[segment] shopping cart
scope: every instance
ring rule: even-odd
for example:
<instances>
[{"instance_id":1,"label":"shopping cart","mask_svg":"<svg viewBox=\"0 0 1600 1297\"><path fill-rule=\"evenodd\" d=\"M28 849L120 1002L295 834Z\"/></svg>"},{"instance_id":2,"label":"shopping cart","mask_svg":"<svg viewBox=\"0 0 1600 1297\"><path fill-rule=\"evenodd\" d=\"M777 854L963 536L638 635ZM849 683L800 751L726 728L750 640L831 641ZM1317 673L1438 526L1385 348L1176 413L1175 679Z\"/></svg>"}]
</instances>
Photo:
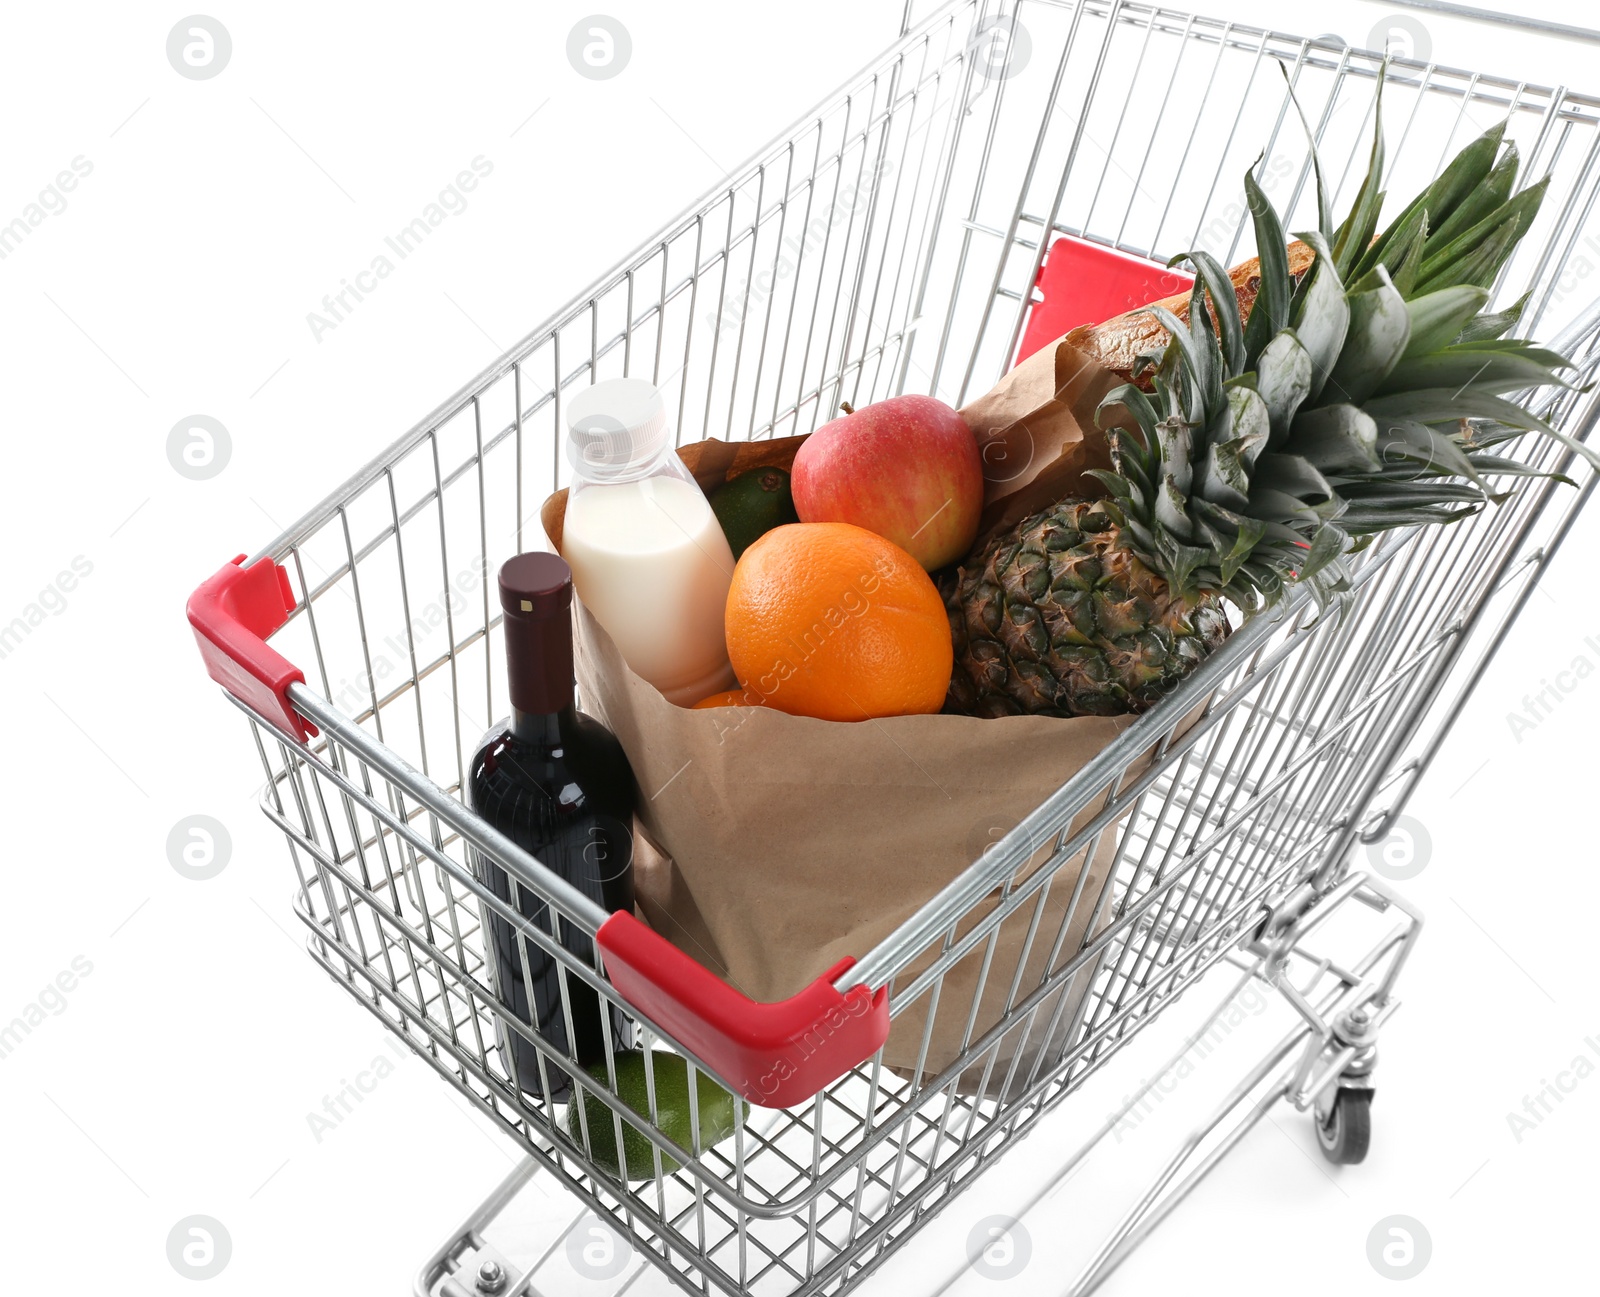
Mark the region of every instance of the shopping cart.
<instances>
[{"instance_id":1,"label":"shopping cart","mask_svg":"<svg viewBox=\"0 0 1600 1297\"><path fill-rule=\"evenodd\" d=\"M559 1181L649 1263L693 1292L836 1293L851 1288L901 1246L956 1192L1216 974L1278 988L1298 1020L1135 1200L1071 1291L1091 1290L1279 1098L1305 1111L1328 1158L1357 1162L1366 1152L1376 1043L1422 919L1360 862L1386 836L1596 483L1593 472L1549 441L1518 442L1524 459L1577 481L1525 480L1507 502L1453 528L1386 536L1356 560L1353 602L1325 616L1297 597L1247 624L1187 682L1006 833L887 939L782 1005L754 1005L629 917L607 916L461 804L463 762L499 711L500 636L491 575L508 555L543 544L535 511L563 481L562 410L572 391L605 376L646 376L666 392L681 439L785 436L813 428L839 406L915 389L959 403L984 390L1017 356L1031 317L1073 324L1062 265L1113 262L1134 301L1156 295L1169 254L1199 245L1229 264L1251 250L1240 178L1253 163L1278 207L1306 216L1310 157L1275 62L1283 63L1346 202L1370 137L1378 54L1112 0L958 0L906 32L864 72L462 388L253 558L225 566L190 603L207 663L246 716L266 775L261 806L288 839L311 954L341 986L519 1144L527 1159L426 1267L419 1294L528 1292L532 1271L485 1242L485 1230L534 1173ZM1577 358L1586 377L1600 364L1599 315L1572 270L1596 230L1600 100L1502 77L1397 61L1384 94L1394 173L1418 188L1463 141L1506 116L1532 176L1553 176L1538 223L1501 277L1501 298L1532 291L1524 326ZM627 1015L641 1044L676 1051L727 1088L763 1099L714 1147L680 1147L654 1120L618 1099L614 1079L579 1076L621 1142L625 1124L648 1141L651 1175L623 1184L594 1153L594 1108L570 1131L565 1109L519 1087L497 1040L515 1031L555 1067L562 1058L495 998L480 925L493 911L559 961L565 996L581 980ZM887 1069L878 1050L892 1021L912 1014L931 1024L950 969L979 960L965 1049L945 1068ZM477 881L470 852L482 853L596 941L592 961L574 957ZM1053 954L1033 981L994 955L1001 925L1017 915ZM1600 410L1596 395L1563 390L1540 407L1561 428L1586 438ZM1354 953L1317 948L1352 907L1382 921ZM1102 888L1065 866L1110 835L1116 864ZM1008 985L1001 1018L975 1022L988 980ZM1058 931L1040 922L1053 888L1071 899ZM1062 949L1079 906L1093 913L1080 946ZM1216 1017L1178 1010L1191 1041ZM1118 1116L1064 1161L1076 1168ZM1058 993L1082 974L1087 995Z\"/></svg>"}]
</instances>

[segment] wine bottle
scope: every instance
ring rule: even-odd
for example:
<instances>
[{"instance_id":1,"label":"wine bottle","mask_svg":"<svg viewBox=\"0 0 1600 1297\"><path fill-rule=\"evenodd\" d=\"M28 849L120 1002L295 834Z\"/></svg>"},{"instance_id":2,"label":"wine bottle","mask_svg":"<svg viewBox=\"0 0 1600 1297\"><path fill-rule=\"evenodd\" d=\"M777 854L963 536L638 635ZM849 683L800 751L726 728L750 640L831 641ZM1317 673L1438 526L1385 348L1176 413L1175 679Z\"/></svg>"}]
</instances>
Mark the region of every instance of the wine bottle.
<instances>
[{"instance_id":1,"label":"wine bottle","mask_svg":"<svg viewBox=\"0 0 1600 1297\"><path fill-rule=\"evenodd\" d=\"M512 714L488 733L472 759L468 776L468 802L478 814L554 872L609 911L633 910L632 828L637 786L622 746L605 726L576 710L571 620L572 580L568 565L557 555L533 551L508 560L498 573ZM604 1060L606 1049L601 996L575 972L561 970L555 958L515 924L485 908L487 944L496 994L505 1010L549 1045L542 1079L536 1045L502 1021L498 1025L499 1043L525 1093L557 1100L569 1097L573 1082L557 1060L572 1055L584 1067ZM498 864L473 850L474 869L486 887L525 917L523 928L551 934L586 966L593 967L592 938L558 915L527 886L517 885ZM611 1011L611 1045L619 1050L632 1042L626 1019L614 1007Z\"/></svg>"}]
</instances>

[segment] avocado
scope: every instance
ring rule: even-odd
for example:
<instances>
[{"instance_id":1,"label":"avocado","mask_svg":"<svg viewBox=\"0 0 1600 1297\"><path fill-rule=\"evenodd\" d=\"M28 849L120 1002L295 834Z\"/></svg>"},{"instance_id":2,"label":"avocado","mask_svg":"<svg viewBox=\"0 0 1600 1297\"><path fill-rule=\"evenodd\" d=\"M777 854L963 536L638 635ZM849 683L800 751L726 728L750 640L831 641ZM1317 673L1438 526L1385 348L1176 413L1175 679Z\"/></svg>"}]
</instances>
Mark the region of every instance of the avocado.
<instances>
[{"instance_id":1,"label":"avocado","mask_svg":"<svg viewBox=\"0 0 1600 1297\"><path fill-rule=\"evenodd\" d=\"M729 480L711 494L710 502L736 560L761 535L775 527L799 521L791 494L789 472L777 467L763 467L751 470Z\"/></svg>"},{"instance_id":2,"label":"avocado","mask_svg":"<svg viewBox=\"0 0 1600 1297\"><path fill-rule=\"evenodd\" d=\"M704 1150L735 1133L735 1098L704 1072L696 1072L699 1137L698 1145L692 1137L688 1087L688 1063L681 1056L663 1051L652 1051L657 1129L685 1150ZM654 1177L653 1144L626 1120L618 1117L604 1102L584 1090L582 1099L592 1161L607 1172L633 1183ZM641 1050L620 1051L615 1055L616 1091L623 1104L648 1120L651 1111L646 1076L646 1056ZM581 1148L584 1144L576 1096L567 1111L566 1124L569 1135ZM610 1084L605 1062L589 1067L590 1074L606 1089ZM616 1129L619 1120L622 1128L622 1155L627 1165L625 1178L618 1164ZM663 1175L677 1171L681 1165L663 1150L661 1157ZM741 1105L748 1115L749 1104Z\"/></svg>"}]
</instances>

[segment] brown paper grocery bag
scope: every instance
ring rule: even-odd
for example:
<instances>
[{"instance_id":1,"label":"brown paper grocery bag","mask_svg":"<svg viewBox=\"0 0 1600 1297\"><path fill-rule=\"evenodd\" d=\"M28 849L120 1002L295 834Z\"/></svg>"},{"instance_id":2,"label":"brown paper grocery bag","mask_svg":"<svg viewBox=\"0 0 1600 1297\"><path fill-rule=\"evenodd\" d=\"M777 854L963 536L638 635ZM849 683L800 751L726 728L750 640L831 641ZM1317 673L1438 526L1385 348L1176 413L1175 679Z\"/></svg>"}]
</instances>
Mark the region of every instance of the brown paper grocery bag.
<instances>
[{"instance_id":1,"label":"brown paper grocery bag","mask_svg":"<svg viewBox=\"0 0 1600 1297\"><path fill-rule=\"evenodd\" d=\"M941 715L900 717L850 724L795 717L766 709L687 709L677 707L628 669L605 632L580 605L576 614L576 667L581 707L608 726L624 745L640 787L644 862L635 879L642 912L663 935L758 1002L786 998L823 974L843 956L862 956L914 913L1135 719L1010 717L991 720ZM962 1048L986 949L982 943L945 975L928 1052L921 1055L929 998L925 996L897 1019L885 1052L886 1063L905 1071L921 1063L927 1080L956 1060ZM1073 916L1053 967L1060 968L1077 955L1100 903L1115 845L1115 830L1105 833L1087 882L1071 906L1082 862L1069 862L1056 875L1019 987L1022 996L1038 986L1068 909ZM1002 1013L1033 914L1032 901L1002 924L970 1040L988 1030ZM1041 1047L1059 1046L1088 978L1077 975L1051 1041L1044 1036L1056 1002L1047 1002L1025 1047L1028 1066ZM1008 1036L990 1080L1001 1084L1022 1034ZM992 908L993 898L963 920L962 933ZM938 954L931 948L908 971L913 977ZM981 1068L962 1080L971 1089Z\"/></svg>"},{"instance_id":2,"label":"brown paper grocery bag","mask_svg":"<svg viewBox=\"0 0 1600 1297\"><path fill-rule=\"evenodd\" d=\"M966 957L944 974L927 1054L921 1048L932 997L924 996L901 1012L886 1050L886 1062L903 1075L919 1074L926 1081L947 1067L962 1039L975 1042L1007 1012L1006 997L1034 910L1032 902L1006 920L995 938L997 957L985 982L970 1037L965 1024L984 969L981 958ZM1083 946L1092 923L1097 936L1111 920L1110 906L1102 904L1103 887L1114 860L1117 837L1114 828L1102 836L1085 879L1081 856L1065 865L1049 891L1019 987L1018 1000L1040 985L1047 971L1061 970ZM1029 1016L1020 1015L1009 1025L1000 1049L963 1073L957 1084L962 1093L1013 1094L1028 1086L1036 1062L1060 1056L1093 973L1082 972L1041 998ZM637 907L649 925L725 980L732 976L688 884L675 862L642 833L636 840L634 864ZM964 936L995 908L998 892L972 911L957 927L957 938ZM932 947L908 965L903 981L915 980L938 956ZM997 843L1010 825L981 825L987 841ZM1067 931L1058 951L1053 945L1064 924Z\"/></svg>"},{"instance_id":3,"label":"brown paper grocery bag","mask_svg":"<svg viewBox=\"0 0 1600 1297\"><path fill-rule=\"evenodd\" d=\"M1120 404L1098 413L1103 400L1125 380L1062 339L1025 359L988 392L959 411L977 438L985 476L985 505L979 528L979 541L1067 497L1098 497L1105 492L1087 470L1112 468L1108 442L1096 420L1106 429L1132 422Z\"/></svg>"},{"instance_id":4,"label":"brown paper grocery bag","mask_svg":"<svg viewBox=\"0 0 1600 1297\"><path fill-rule=\"evenodd\" d=\"M1046 974L1062 971L1113 919L1111 897L1103 895L1115 861L1118 833L1114 826L1102 832L1087 870L1083 853L1060 867L1047 892L1032 944L1027 941L1038 903L1035 896L1001 923L987 974L983 966L987 940L943 974L932 1034L926 1032L931 997L925 995L906 1007L896 1019L885 1052L885 1062L902 1074L930 1080L968 1049L1044 982ZM1051 1062L1065 1054L1081 1000L1088 994L1095 970L1093 960L1008 1025L995 1050L986 1050L957 1080L959 1093L1013 1098L1037 1078L1048 1075ZM995 891L957 926L958 939L993 911L1001 896ZM938 947L931 947L909 965L901 980L907 985L938 958ZM1028 952L1020 980L1015 975L1024 948Z\"/></svg>"},{"instance_id":5,"label":"brown paper grocery bag","mask_svg":"<svg viewBox=\"0 0 1600 1297\"><path fill-rule=\"evenodd\" d=\"M581 606L575 605L576 670L582 708L610 727L624 746L642 791L640 819L644 835L635 881L641 912L664 936L758 1002L787 998L846 956L860 957L919 909L1134 721L1133 716L1084 718L912 716L853 723L828 722L762 709L683 709L628 670L607 634ZM1101 494L1086 470L1110 465L1094 412L1120 379L1062 341L1028 359L991 392L961 410L979 441L987 481L982 533L1007 526L1063 497ZM1117 833L1104 832L1087 873L1081 857L1057 870L1019 979L1017 969L1035 913L1032 900L1002 924L991 953L983 941L943 977L931 1032L926 1030L931 996L923 995L897 1018L884 1052L888 1065L932 1079L998 1022L1015 982L1023 999L1110 921L1108 886ZM1090 974L1085 970L1045 998L1027 1035L1013 1028L1000 1042L986 1088L992 1096L1013 1071L1013 1090L1060 1055ZM757 466L789 467L803 436L765 442L704 441L680 448L680 456L705 491ZM566 492L547 499L541 517L554 548L560 551ZM916 958L901 979L906 983L939 956L937 944ZM998 893L963 918L958 936L993 909ZM977 1090L983 1069L972 1066L958 1080L963 1093ZM1086 809L1074 831L1099 811Z\"/></svg>"}]
</instances>

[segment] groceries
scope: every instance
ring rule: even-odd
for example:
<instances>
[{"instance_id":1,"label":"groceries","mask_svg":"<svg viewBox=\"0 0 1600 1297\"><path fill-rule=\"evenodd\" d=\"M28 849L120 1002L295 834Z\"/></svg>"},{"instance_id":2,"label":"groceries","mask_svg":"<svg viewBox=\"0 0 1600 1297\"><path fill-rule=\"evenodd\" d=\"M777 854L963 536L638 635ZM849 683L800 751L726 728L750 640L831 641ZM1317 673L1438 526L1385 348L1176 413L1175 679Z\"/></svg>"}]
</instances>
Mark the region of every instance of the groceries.
<instances>
[{"instance_id":1,"label":"groceries","mask_svg":"<svg viewBox=\"0 0 1600 1297\"><path fill-rule=\"evenodd\" d=\"M952 669L949 624L935 586L911 555L873 532L845 523L801 523L776 529L759 539L739 561L728 597L726 613L727 645L737 676L769 706L793 715L847 721L936 712L941 707Z\"/></svg>"},{"instance_id":2,"label":"groceries","mask_svg":"<svg viewBox=\"0 0 1600 1297\"><path fill-rule=\"evenodd\" d=\"M1326 605L1350 589L1346 556L1389 528L1459 521L1497 498L1487 481L1528 473L1495 448L1528 429L1574 444L1508 396L1564 382L1565 358L1508 335L1521 309L1485 315L1488 290L1536 215L1544 184L1514 192L1519 156L1498 125L1473 142L1381 232L1383 157L1381 99L1368 172L1343 223L1333 226L1318 169L1318 227L1292 243L1252 174L1244 178L1260 256L1229 272L1202 250L1188 254L1197 274L1192 293L1066 335L1081 372L1097 361L1127 381L1103 386L1076 440L1098 448L1056 491L986 524L981 444L960 414L930 396L900 395L846 413L799 442L792 458L792 503L800 524L785 524L784 461L764 463L711 490L740 561L726 598L725 645L738 680L667 693L688 705L735 684L782 712L839 721L934 711L929 685L950 649L947 710L980 717L1136 714L1155 704L1223 643L1231 624L1275 602L1298 582ZM705 625L704 609L640 608L622 588L642 570L638 563L595 578L594 611L636 671L654 681L624 623ZM595 536L624 531L620 517L600 525L583 486L568 503L565 547L582 569ZM905 558L939 575L949 628L936 634L925 585L905 577ZM1033 448L1069 442L1021 417ZM599 409L603 383L572 406ZM1072 399L1057 383L1054 416Z\"/></svg>"},{"instance_id":3,"label":"groceries","mask_svg":"<svg viewBox=\"0 0 1600 1297\"><path fill-rule=\"evenodd\" d=\"M675 702L687 706L710 693L734 684L722 638L723 610L735 562L709 502L674 452L664 406L654 386L635 378L598 382L575 396L568 407L569 453L575 477L566 508L562 553L571 566L577 594L613 638L631 668Z\"/></svg>"},{"instance_id":4,"label":"groceries","mask_svg":"<svg viewBox=\"0 0 1600 1297\"><path fill-rule=\"evenodd\" d=\"M743 447L704 441L683 451L705 492L765 468L789 469L799 522L772 527L743 549L729 586L723 630L739 688L703 691L697 709L675 708L628 674L601 628L583 619L579 674L649 786L672 790L641 808L641 823L673 867L639 885L659 929L758 999L780 1000L880 941L960 874L989 840L1082 771L1219 649L1231 629L1301 585L1326 606L1350 594L1349 556L1388 528L1453 522L1486 508L1525 467L1498 451L1524 428L1572 444L1510 397L1561 382L1562 357L1507 337L1518 312L1486 315L1487 292L1537 200L1495 202L1456 237L1432 246L1433 211L1444 229L1506 160L1480 141L1385 232L1376 223L1381 148L1343 226L1326 219L1292 244L1252 177L1245 180L1261 258L1232 272L1195 251L1196 286L1186 302L1148 308L1152 327L1115 321L1031 358L957 417L974 463L1005 463L972 512L965 555L917 550L928 528L905 530L891 503L916 497L959 457L946 409L930 399L896 398L848 414L810 436ZM886 1065L943 1068L1004 1018L1004 1005L933 1014L931 1038L902 1014L883 1049ZM1090 898L1083 931L1058 953L1069 960L1105 918L1107 863L1085 852L1055 869L1053 889ZM1024 921L943 974L981 982L983 960L1021 967L1031 941ZM934 519L958 512L960 491L948 489ZM1030 1056L1021 1040L1003 1047L999 1064ZM963 1074L956 1088L970 1093L991 1083ZM912 969L937 958L937 942L913 956ZM544 514L560 543L560 501ZM1115 818L1098 845L1116 851Z\"/></svg>"},{"instance_id":5,"label":"groceries","mask_svg":"<svg viewBox=\"0 0 1600 1297\"><path fill-rule=\"evenodd\" d=\"M694 1097L698 1120L698 1138L691 1111L687 1062L680 1055L653 1050L648 1060L643 1052L629 1049L615 1054L616 1097L628 1108L656 1126L662 1134L685 1150L697 1154L734 1134L738 1118L734 1097L704 1072L696 1071ZM584 1126L591 1159L600 1169L629 1182L651 1179L655 1174L655 1145L628 1121L617 1116L605 1102L584 1090L581 1106L576 1100L568 1108L566 1123L568 1134L581 1148L585 1142ZM608 1068L603 1061L588 1070L603 1088L610 1089ZM681 1164L668 1153L660 1153L662 1174L677 1172ZM620 1161L616 1133L618 1124L622 1131ZM744 1115L749 1113L749 1104L741 1104Z\"/></svg>"},{"instance_id":6,"label":"groceries","mask_svg":"<svg viewBox=\"0 0 1600 1297\"><path fill-rule=\"evenodd\" d=\"M976 537L984 490L982 467L973 434L956 410L929 396L902 394L853 411L822 426L802 445L793 462L794 502L802 522L848 522L877 533L910 553L928 571L935 571L965 554Z\"/></svg>"},{"instance_id":7,"label":"groceries","mask_svg":"<svg viewBox=\"0 0 1600 1297\"><path fill-rule=\"evenodd\" d=\"M964 563L947 593L957 650L950 709L974 715L1078 715L1144 711L1195 668L1225 638L1224 598L1247 617L1280 599L1291 583L1303 583L1325 605L1351 589L1344 558L1383 530L1460 521L1497 499L1486 479L1530 472L1492 450L1528 429L1599 459L1504 395L1565 382L1558 374L1570 362L1529 342L1502 340L1519 315L1482 316L1486 293L1537 209L1541 185L1501 202L1516 164L1513 148L1497 161L1502 127L1470 144L1431 187L1375 238L1383 155L1380 113L1369 172L1344 223L1335 230L1323 201L1321 229L1304 235L1314 254L1297 285L1279 218L1248 173L1244 180L1261 252L1248 309L1233 278L1204 251L1188 254L1198 273L1185 320L1157 305L1149 311L1168 334L1158 367L1109 392L1102 404L1114 471L1096 471L1105 501L1064 500L992 537Z\"/></svg>"},{"instance_id":8,"label":"groceries","mask_svg":"<svg viewBox=\"0 0 1600 1297\"><path fill-rule=\"evenodd\" d=\"M660 397L647 383L614 379L580 392L568 406L575 485L543 511L549 535L572 565L577 592L634 673L681 707L761 706L820 719L855 721L938 711L949 686L952 649L948 618L926 568L962 553L976 530L983 484L977 444L962 417L939 401L921 396L896 397L850 413L797 445L793 459L769 442L757 463L703 488L670 447ZM801 480L812 510L851 513L867 521L795 521Z\"/></svg>"},{"instance_id":9,"label":"groceries","mask_svg":"<svg viewBox=\"0 0 1600 1297\"><path fill-rule=\"evenodd\" d=\"M711 493L710 502L736 559L759 537L775 527L799 521L791 493L790 474L781 468L768 466L734 477Z\"/></svg>"},{"instance_id":10,"label":"groceries","mask_svg":"<svg viewBox=\"0 0 1600 1297\"><path fill-rule=\"evenodd\" d=\"M549 553L527 553L506 561L498 575L512 715L489 732L472 758L466 783L467 801L479 815L548 868L608 911L633 911L632 865L636 784L623 748L606 728L575 710L570 571L563 559ZM483 907L496 995L510 1015L546 1041L547 1056L572 1055L584 1066L606 1058L606 1025L598 993L578 976L564 972L531 932L537 928L587 964L594 960L589 936L562 920L557 933L546 900L514 882L499 864L474 849L470 854L479 880L527 920L521 926ZM500 1049L520 1086L531 1096L564 1097L573 1079L551 1060L542 1069L535 1044L498 1019ZM631 1037L627 1018L613 1007L610 1012L610 1038L626 1044Z\"/></svg>"}]
</instances>

